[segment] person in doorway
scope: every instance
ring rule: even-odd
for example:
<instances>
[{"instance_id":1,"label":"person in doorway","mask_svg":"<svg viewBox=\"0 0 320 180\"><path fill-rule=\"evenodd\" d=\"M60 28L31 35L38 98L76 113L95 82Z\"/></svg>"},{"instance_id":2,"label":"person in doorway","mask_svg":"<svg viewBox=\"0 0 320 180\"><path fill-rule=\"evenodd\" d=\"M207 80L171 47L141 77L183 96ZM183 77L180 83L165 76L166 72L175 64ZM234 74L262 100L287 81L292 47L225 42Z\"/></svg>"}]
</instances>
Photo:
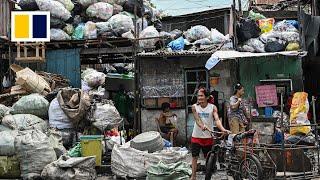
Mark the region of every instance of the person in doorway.
<instances>
[{"instance_id":1,"label":"person in doorway","mask_svg":"<svg viewBox=\"0 0 320 180\"><path fill-rule=\"evenodd\" d=\"M178 130L173 122L175 122L175 119L177 119L177 115L171 112L170 109L170 103L166 102L163 102L161 106L162 111L159 118L159 124L161 132L168 134L171 132L172 134L173 132L173 138L176 139L176 137L178 134Z\"/></svg>"},{"instance_id":2,"label":"person in doorway","mask_svg":"<svg viewBox=\"0 0 320 180\"><path fill-rule=\"evenodd\" d=\"M192 134L191 142L192 160L192 173L191 180L196 180L197 162L201 149L206 158L207 154L211 149L214 143L211 133L207 129L213 131L214 125L220 130L226 133L230 132L224 128L219 118L217 108L214 104L209 103L208 101L210 97L210 92L203 88L199 88L197 96L197 103L192 106L192 110L195 121L194 128Z\"/></svg>"},{"instance_id":3,"label":"person in doorway","mask_svg":"<svg viewBox=\"0 0 320 180\"><path fill-rule=\"evenodd\" d=\"M230 128L232 134L237 134L241 132L244 132L246 127L248 123L249 115L248 115L245 107L242 101L242 98L244 94L245 90L243 86L239 83L235 85L234 89L234 93L232 97L230 97L230 107L228 115L229 120L229 124Z\"/></svg>"}]
</instances>

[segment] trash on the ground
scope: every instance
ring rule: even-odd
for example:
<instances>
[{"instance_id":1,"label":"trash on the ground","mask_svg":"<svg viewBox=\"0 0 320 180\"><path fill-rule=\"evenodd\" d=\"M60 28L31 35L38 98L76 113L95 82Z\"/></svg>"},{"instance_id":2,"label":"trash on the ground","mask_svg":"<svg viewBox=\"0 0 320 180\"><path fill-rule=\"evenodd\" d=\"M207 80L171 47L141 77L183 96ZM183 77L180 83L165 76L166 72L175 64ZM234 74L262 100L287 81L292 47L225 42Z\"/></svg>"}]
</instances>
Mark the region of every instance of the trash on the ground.
<instances>
[{"instance_id":1,"label":"trash on the ground","mask_svg":"<svg viewBox=\"0 0 320 180\"><path fill-rule=\"evenodd\" d=\"M97 178L95 169L95 157L75 157L61 156L58 160L51 163L44 167L44 168L41 174L42 178L49 180L54 180L58 179L62 180L77 179L95 179Z\"/></svg>"},{"instance_id":2,"label":"trash on the ground","mask_svg":"<svg viewBox=\"0 0 320 180\"><path fill-rule=\"evenodd\" d=\"M19 179L20 177L20 164L19 160L17 156L0 156L0 178L11 179Z\"/></svg>"},{"instance_id":3,"label":"trash on the ground","mask_svg":"<svg viewBox=\"0 0 320 180\"><path fill-rule=\"evenodd\" d=\"M89 108L90 104L89 97L87 94L83 93L80 89L65 88L60 90L57 96L57 99L61 108L66 115L68 116L71 121L73 125L78 125L78 123L84 119L86 112Z\"/></svg>"},{"instance_id":4,"label":"trash on the ground","mask_svg":"<svg viewBox=\"0 0 320 180\"><path fill-rule=\"evenodd\" d=\"M134 30L134 24L132 18L126 15L122 14L119 14L112 16L108 21L113 32L119 35L121 35L126 32Z\"/></svg>"},{"instance_id":5,"label":"trash on the ground","mask_svg":"<svg viewBox=\"0 0 320 180\"><path fill-rule=\"evenodd\" d=\"M68 156L73 157L81 157L81 145L82 144L78 143L68 151Z\"/></svg>"},{"instance_id":6,"label":"trash on the ground","mask_svg":"<svg viewBox=\"0 0 320 180\"><path fill-rule=\"evenodd\" d=\"M198 25L191 27L186 33L185 35L187 40L191 42L195 42L194 41L206 38L210 38L211 34L210 30L206 27L201 25Z\"/></svg>"},{"instance_id":7,"label":"trash on the ground","mask_svg":"<svg viewBox=\"0 0 320 180\"><path fill-rule=\"evenodd\" d=\"M50 31L50 39L53 40L58 41L71 40L71 38L66 32L61 29L57 29L51 28Z\"/></svg>"},{"instance_id":8,"label":"trash on the ground","mask_svg":"<svg viewBox=\"0 0 320 180\"><path fill-rule=\"evenodd\" d=\"M118 126L121 121L121 117L118 111L114 105L110 103L104 104L100 103L96 103L96 108L93 115L94 123L93 121L93 126L94 126L103 132L106 128L112 129L113 128L117 126Z\"/></svg>"},{"instance_id":9,"label":"trash on the ground","mask_svg":"<svg viewBox=\"0 0 320 180\"><path fill-rule=\"evenodd\" d=\"M28 92L33 93L39 93L42 95L47 95L50 91L51 93L51 89L48 83L40 76L30 69L28 67L23 69L23 68L15 64L14 64L10 66L12 70L16 73L16 84L20 85L25 88Z\"/></svg>"},{"instance_id":10,"label":"trash on the ground","mask_svg":"<svg viewBox=\"0 0 320 180\"><path fill-rule=\"evenodd\" d=\"M139 36L139 38L151 38L151 39L140 40L139 43L140 47L143 48L150 48L154 47L154 46L159 39L160 38L156 38L159 37L159 33L154 26L149 26L141 32ZM153 36L155 38L152 38Z\"/></svg>"},{"instance_id":11,"label":"trash on the ground","mask_svg":"<svg viewBox=\"0 0 320 180\"><path fill-rule=\"evenodd\" d=\"M18 136L15 139L15 146L17 150L17 154L20 161L21 178L26 179L35 179L41 177L41 173L45 166L49 164L57 159L55 152L53 148L50 144L49 139L45 134L38 130L32 130L28 131L20 131Z\"/></svg>"},{"instance_id":12,"label":"trash on the ground","mask_svg":"<svg viewBox=\"0 0 320 180\"><path fill-rule=\"evenodd\" d=\"M113 173L118 176L123 177L128 177L135 178L144 177L147 175L147 171L150 166L158 164L161 161L166 164L170 164L180 162L188 162L189 157L187 151L181 151L177 149L173 148L168 150L163 150L159 152L151 153L146 152L148 151L141 151L130 147L130 142L129 142L121 146L119 145L114 145L111 156L111 168Z\"/></svg>"},{"instance_id":13,"label":"trash on the ground","mask_svg":"<svg viewBox=\"0 0 320 180\"><path fill-rule=\"evenodd\" d=\"M84 31L84 38L87 39L96 39L97 37L97 31L96 24L90 21L89 21L85 24Z\"/></svg>"},{"instance_id":14,"label":"trash on the ground","mask_svg":"<svg viewBox=\"0 0 320 180\"><path fill-rule=\"evenodd\" d=\"M57 157L58 158L62 155L66 153L67 153L67 151L65 147L63 146L63 142L62 137L59 132L54 129L50 129L48 133L48 135L49 141L52 147L53 147Z\"/></svg>"},{"instance_id":15,"label":"trash on the ground","mask_svg":"<svg viewBox=\"0 0 320 180\"><path fill-rule=\"evenodd\" d=\"M100 86L96 89L89 90L89 93L88 93L90 97L99 97L105 99L104 97L106 92L105 90L106 89L101 86Z\"/></svg>"},{"instance_id":16,"label":"trash on the ground","mask_svg":"<svg viewBox=\"0 0 320 180\"><path fill-rule=\"evenodd\" d=\"M46 132L48 127L47 122L36 116L31 114L20 114L12 115L11 114L4 116L4 118L2 120L2 125L8 127L13 130L17 130L22 131L26 130L35 129L39 130L43 132Z\"/></svg>"},{"instance_id":17,"label":"trash on the ground","mask_svg":"<svg viewBox=\"0 0 320 180\"><path fill-rule=\"evenodd\" d=\"M51 16L59 18L65 21L66 21L71 18L71 13L65 8L63 4L57 1L49 0L35 0L38 6L41 11L50 11L50 14Z\"/></svg>"},{"instance_id":18,"label":"trash on the ground","mask_svg":"<svg viewBox=\"0 0 320 180\"><path fill-rule=\"evenodd\" d=\"M31 95L24 96L19 99L12 107L12 110L9 112L12 114L31 114L37 116L41 118L45 118L48 116L49 102L42 96L38 94L29 94Z\"/></svg>"},{"instance_id":19,"label":"trash on the ground","mask_svg":"<svg viewBox=\"0 0 320 180\"><path fill-rule=\"evenodd\" d=\"M49 123L50 127L60 129L69 129L73 128L73 126L69 118L63 111L60 106L58 101L56 97L55 99L51 101L49 108L49 113L48 111L49 117Z\"/></svg>"},{"instance_id":20,"label":"trash on the ground","mask_svg":"<svg viewBox=\"0 0 320 180\"><path fill-rule=\"evenodd\" d=\"M16 136L18 135L18 131L10 130L11 131L6 131L0 132L0 156L12 156L16 154L14 141L15 141Z\"/></svg>"},{"instance_id":21,"label":"trash on the ground","mask_svg":"<svg viewBox=\"0 0 320 180\"><path fill-rule=\"evenodd\" d=\"M158 164L150 166L148 169L147 174L147 179L159 180L164 179L189 179L192 173L192 170L189 164L184 162L179 162L171 164L164 164L164 163L160 161Z\"/></svg>"},{"instance_id":22,"label":"trash on the ground","mask_svg":"<svg viewBox=\"0 0 320 180\"><path fill-rule=\"evenodd\" d=\"M6 131L10 131L13 130L8 127L0 124L0 132Z\"/></svg>"},{"instance_id":23,"label":"trash on the ground","mask_svg":"<svg viewBox=\"0 0 320 180\"><path fill-rule=\"evenodd\" d=\"M111 138L107 140L106 143L107 147L112 150L114 146L114 145L118 144L117 145L123 144L125 143L125 139L119 135L117 136L112 136L108 138Z\"/></svg>"},{"instance_id":24,"label":"trash on the ground","mask_svg":"<svg viewBox=\"0 0 320 180\"><path fill-rule=\"evenodd\" d=\"M134 148L141 151L147 151L150 153L151 153L162 150L164 145L163 139L162 138L159 132L153 131L148 132L142 133L133 138L130 142L130 147Z\"/></svg>"},{"instance_id":25,"label":"trash on the ground","mask_svg":"<svg viewBox=\"0 0 320 180\"><path fill-rule=\"evenodd\" d=\"M90 17L100 19L106 21L113 15L113 6L107 3L103 2L100 2L93 4L89 6L86 10L86 14Z\"/></svg>"}]
</instances>

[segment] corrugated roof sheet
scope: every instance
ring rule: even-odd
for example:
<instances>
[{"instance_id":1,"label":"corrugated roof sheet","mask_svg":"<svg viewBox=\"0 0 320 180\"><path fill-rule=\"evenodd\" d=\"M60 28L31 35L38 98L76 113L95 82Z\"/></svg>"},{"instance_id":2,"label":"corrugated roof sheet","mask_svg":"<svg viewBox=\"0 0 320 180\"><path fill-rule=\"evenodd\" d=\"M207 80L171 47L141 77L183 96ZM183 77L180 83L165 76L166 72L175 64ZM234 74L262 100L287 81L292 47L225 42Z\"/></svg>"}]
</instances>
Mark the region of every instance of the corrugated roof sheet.
<instances>
[{"instance_id":1,"label":"corrugated roof sheet","mask_svg":"<svg viewBox=\"0 0 320 180\"><path fill-rule=\"evenodd\" d=\"M255 3L258 4L266 4L271 5L279 3L280 1L284 1L282 0L255 0Z\"/></svg>"},{"instance_id":2,"label":"corrugated roof sheet","mask_svg":"<svg viewBox=\"0 0 320 180\"><path fill-rule=\"evenodd\" d=\"M161 51L157 51L155 52L143 52L136 55L139 57L156 57L163 56L167 57L184 56L194 56L205 55L210 56L216 51L181 51L175 52Z\"/></svg>"}]
</instances>

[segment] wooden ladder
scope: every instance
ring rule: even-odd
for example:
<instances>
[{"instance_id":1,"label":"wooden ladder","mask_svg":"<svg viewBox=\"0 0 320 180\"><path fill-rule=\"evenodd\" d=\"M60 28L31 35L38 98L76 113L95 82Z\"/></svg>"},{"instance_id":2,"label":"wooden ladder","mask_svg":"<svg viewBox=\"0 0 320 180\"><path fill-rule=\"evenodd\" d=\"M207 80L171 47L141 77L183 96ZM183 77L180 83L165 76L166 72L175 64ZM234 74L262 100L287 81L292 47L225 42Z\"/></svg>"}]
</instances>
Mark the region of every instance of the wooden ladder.
<instances>
[{"instance_id":1,"label":"wooden ladder","mask_svg":"<svg viewBox=\"0 0 320 180\"><path fill-rule=\"evenodd\" d=\"M15 45L17 45L17 56L15 59L20 62L29 62L27 63L45 62L45 44L44 42L26 43L27 42L21 43L19 42ZM30 55L32 56L28 56L28 54Z\"/></svg>"}]
</instances>

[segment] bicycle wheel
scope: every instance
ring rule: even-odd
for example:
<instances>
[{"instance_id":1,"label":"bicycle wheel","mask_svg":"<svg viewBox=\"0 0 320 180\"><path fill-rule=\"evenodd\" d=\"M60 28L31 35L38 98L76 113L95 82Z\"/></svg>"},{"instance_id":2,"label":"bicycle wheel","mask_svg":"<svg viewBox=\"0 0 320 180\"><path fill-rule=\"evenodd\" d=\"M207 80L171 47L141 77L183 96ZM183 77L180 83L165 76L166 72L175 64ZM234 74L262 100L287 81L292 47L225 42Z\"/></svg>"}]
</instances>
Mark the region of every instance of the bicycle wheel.
<instances>
[{"instance_id":1,"label":"bicycle wheel","mask_svg":"<svg viewBox=\"0 0 320 180\"><path fill-rule=\"evenodd\" d=\"M256 156L248 154L246 158L241 163L239 168L241 179L257 180L261 180L262 178L262 167L260 162Z\"/></svg>"},{"instance_id":2,"label":"bicycle wheel","mask_svg":"<svg viewBox=\"0 0 320 180\"><path fill-rule=\"evenodd\" d=\"M205 179L206 180L211 180L212 175L215 171L216 161L217 159L215 153L210 153L208 158L207 159L206 164Z\"/></svg>"}]
</instances>

